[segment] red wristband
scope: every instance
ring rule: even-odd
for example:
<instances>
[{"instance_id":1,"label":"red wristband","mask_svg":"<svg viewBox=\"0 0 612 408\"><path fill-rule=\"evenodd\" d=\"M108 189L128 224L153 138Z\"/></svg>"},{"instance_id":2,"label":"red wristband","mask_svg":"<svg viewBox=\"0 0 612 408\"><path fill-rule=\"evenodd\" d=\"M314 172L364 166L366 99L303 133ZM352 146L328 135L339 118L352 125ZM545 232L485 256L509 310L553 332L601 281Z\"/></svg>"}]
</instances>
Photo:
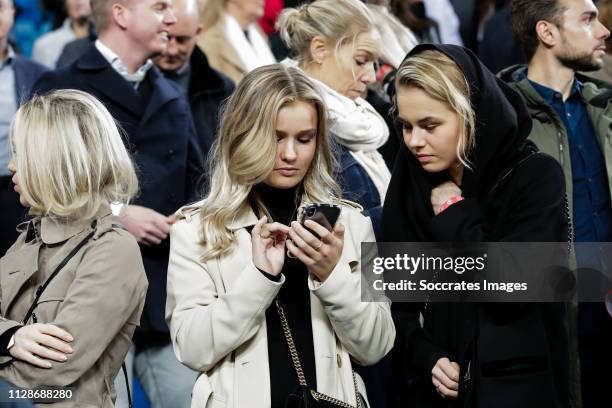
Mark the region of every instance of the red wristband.
<instances>
[{"instance_id":1,"label":"red wristband","mask_svg":"<svg viewBox=\"0 0 612 408\"><path fill-rule=\"evenodd\" d=\"M449 207L452 205L464 200L464 197L459 195L454 195L456 196L453 196L442 204L440 207L438 214L444 211Z\"/></svg>"}]
</instances>

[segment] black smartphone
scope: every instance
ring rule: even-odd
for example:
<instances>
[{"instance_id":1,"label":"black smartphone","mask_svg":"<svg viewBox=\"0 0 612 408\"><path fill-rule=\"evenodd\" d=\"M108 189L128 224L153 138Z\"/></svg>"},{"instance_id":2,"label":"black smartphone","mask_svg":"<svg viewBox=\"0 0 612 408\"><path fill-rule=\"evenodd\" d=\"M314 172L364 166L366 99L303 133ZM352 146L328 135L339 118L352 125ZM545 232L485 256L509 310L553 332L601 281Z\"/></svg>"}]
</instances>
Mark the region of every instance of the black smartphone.
<instances>
[{"instance_id":1,"label":"black smartphone","mask_svg":"<svg viewBox=\"0 0 612 408\"><path fill-rule=\"evenodd\" d=\"M331 204L315 203L306 206L303 211L299 222L303 225L306 220L311 220L318 223L330 231L332 231L335 224L340 214L341 210L339 206Z\"/></svg>"}]
</instances>

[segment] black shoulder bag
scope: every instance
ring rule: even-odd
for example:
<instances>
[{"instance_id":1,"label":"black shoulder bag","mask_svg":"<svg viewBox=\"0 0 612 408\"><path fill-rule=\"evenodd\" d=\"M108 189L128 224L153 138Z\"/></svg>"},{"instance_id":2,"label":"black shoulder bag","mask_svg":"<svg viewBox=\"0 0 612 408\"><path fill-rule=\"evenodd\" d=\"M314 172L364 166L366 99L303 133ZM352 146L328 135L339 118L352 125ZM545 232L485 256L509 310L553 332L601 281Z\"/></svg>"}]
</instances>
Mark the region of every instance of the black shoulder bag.
<instances>
[{"instance_id":1,"label":"black shoulder bag","mask_svg":"<svg viewBox=\"0 0 612 408\"><path fill-rule=\"evenodd\" d=\"M356 375L352 370L353 381L357 404L356 407L332 397L328 396L308 387L297 352L284 311L277 296L275 302L280 320L298 379L299 385L296 391L288 396L286 403L286 408L365 408L366 404L362 401L361 396L358 391Z\"/></svg>"},{"instance_id":2,"label":"black shoulder bag","mask_svg":"<svg viewBox=\"0 0 612 408\"><path fill-rule=\"evenodd\" d=\"M38 287L35 293L35 297L31 305L23 319L22 320L23 325L32 317L35 324L37 321L36 315L33 313L37 306L40 298L42 294L51 282L57 275L66 265L82 248L94 235L96 231L95 229L95 225L94 223L93 229L84 239L77 244L55 269L52 273L42 285ZM6 314L8 315L8 310Z\"/></svg>"}]
</instances>

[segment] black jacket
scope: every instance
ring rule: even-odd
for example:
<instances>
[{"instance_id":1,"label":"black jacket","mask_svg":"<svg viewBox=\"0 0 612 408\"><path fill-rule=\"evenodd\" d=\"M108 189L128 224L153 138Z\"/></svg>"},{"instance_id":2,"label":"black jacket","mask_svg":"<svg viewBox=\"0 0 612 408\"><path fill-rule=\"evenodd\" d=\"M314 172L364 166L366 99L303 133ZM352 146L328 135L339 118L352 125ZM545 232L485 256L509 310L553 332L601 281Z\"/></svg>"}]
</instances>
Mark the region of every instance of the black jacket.
<instances>
[{"instance_id":1,"label":"black jacket","mask_svg":"<svg viewBox=\"0 0 612 408\"><path fill-rule=\"evenodd\" d=\"M15 88L15 95L18 106L27 100L30 96L32 88L35 83L41 75L48 71L48 68L34 61L19 55L15 55L14 62Z\"/></svg>"},{"instance_id":2,"label":"black jacket","mask_svg":"<svg viewBox=\"0 0 612 408\"><path fill-rule=\"evenodd\" d=\"M203 152L208 152L213 142L217 136L219 128L219 119L220 108L228 97L233 93L235 86L232 80L220 72L212 68L209 64L206 56L197 45L190 58L191 70L191 78L189 84L188 97L191 108L200 145Z\"/></svg>"},{"instance_id":3,"label":"black jacket","mask_svg":"<svg viewBox=\"0 0 612 408\"><path fill-rule=\"evenodd\" d=\"M155 67L151 68L140 87L149 86L151 90L149 97L143 101L139 93L112 68L95 46L91 46L81 57L69 66L43 75L34 87L39 93L54 89L74 88L90 93L102 102L125 132L127 137L125 143L136 165L139 181L140 193L133 203L144 206L169 216L182 206L198 198L198 187L203 174L202 153L199 148L189 107L180 89L164 78ZM158 246L141 248L149 285L141 327L163 333L168 331L165 319L166 282L169 249L167 240Z\"/></svg>"},{"instance_id":4,"label":"black jacket","mask_svg":"<svg viewBox=\"0 0 612 408\"><path fill-rule=\"evenodd\" d=\"M445 174L426 173L404 144L400 149L383 209L383 236L386 241L429 242L567 242L567 232L563 171L554 159L542 153L535 153L535 146L526 140L531 128L531 119L519 95L493 76L471 52L460 47L450 46L421 45L416 47L408 56L433 48L445 53L461 68L470 85L471 102L476 114L476 143L468 157L473 170L465 169L461 187L465 199L435 216L430 203L431 189L449 176ZM397 331L395 354L398 406L405 404L418 407L568 408L569 404L567 327L564 304L555 303L523 304L509 303L438 303L430 302L426 314L422 303L394 303L393 310ZM438 359L446 356L461 366L459 400L441 399L432 384L431 371ZM425 315L423 327L418 323L421 312Z\"/></svg>"}]
</instances>

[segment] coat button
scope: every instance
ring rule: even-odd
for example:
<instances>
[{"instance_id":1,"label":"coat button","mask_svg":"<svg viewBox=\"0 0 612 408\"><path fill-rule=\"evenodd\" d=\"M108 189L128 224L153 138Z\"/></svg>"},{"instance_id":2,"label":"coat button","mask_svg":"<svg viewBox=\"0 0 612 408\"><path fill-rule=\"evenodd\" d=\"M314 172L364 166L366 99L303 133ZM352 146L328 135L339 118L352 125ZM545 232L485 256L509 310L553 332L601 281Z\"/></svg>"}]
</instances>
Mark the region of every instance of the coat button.
<instances>
[{"instance_id":1,"label":"coat button","mask_svg":"<svg viewBox=\"0 0 612 408\"><path fill-rule=\"evenodd\" d=\"M342 366L342 360L340 354L337 354L337 363L339 368L343 367Z\"/></svg>"},{"instance_id":2,"label":"coat button","mask_svg":"<svg viewBox=\"0 0 612 408\"><path fill-rule=\"evenodd\" d=\"M172 204L177 204L178 202L176 195L174 193L170 193L168 196L168 201Z\"/></svg>"},{"instance_id":3,"label":"coat button","mask_svg":"<svg viewBox=\"0 0 612 408\"><path fill-rule=\"evenodd\" d=\"M167 154L166 156L167 160L169 160L174 159L175 155L175 151L173 149L169 149Z\"/></svg>"}]
</instances>

